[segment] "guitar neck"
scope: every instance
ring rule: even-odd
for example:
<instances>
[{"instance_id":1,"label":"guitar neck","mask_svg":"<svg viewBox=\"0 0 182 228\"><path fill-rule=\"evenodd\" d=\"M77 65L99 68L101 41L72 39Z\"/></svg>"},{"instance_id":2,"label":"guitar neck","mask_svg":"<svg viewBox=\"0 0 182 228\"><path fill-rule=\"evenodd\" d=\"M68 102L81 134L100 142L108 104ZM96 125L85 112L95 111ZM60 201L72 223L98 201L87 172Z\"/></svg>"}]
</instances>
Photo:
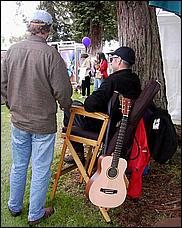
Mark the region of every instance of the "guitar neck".
<instances>
[{"instance_id":1,"label":"guitar neck","mask_svg":"<svg viewBox=\"0 0 182 228\"><path fill-rule=\"evenodd\" d=\"M118 165L119 160L121 151L123 145L123 141L127 125L128 116L123 115L121 123L118 134L116 143L115 148L113 155L112 164L111 162L111 167L116 168Z\"/></svg>"}]
</instances>

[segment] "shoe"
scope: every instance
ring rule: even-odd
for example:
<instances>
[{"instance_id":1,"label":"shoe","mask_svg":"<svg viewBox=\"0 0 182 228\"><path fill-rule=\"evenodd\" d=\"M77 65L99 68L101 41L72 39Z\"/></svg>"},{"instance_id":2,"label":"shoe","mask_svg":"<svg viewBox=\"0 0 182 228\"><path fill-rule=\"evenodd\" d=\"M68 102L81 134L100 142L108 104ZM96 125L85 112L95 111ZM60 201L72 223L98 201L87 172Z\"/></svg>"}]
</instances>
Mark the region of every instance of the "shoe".
<instances>
[{"instance_id":1,"label":"shoe","mask_svg":"<svg viewBox=\"0 0 182 228\"><path fill-rule=\"evenodd\" d=\"M44 216L37 220L33 221L28 221L29 226L32 227L40 223L42 219L46 219L51 216L54 212L54 208L52 207L48 207L50 208L45 208L45 212Z\"/></svg>"},{"instance_id":2,"label":"shoe","mask_svg":"<svg viewBox=\"0 0 182 228\"><path fill-rule=\"evenodd\" d=\"M22 212L22 210L18 212L15 212L13 211L8 207L9 210L11 215L14 217L20 216Z\"/></svg>"},{"instance_id":3,"label":"shoe","mask_svg":"<svg viewBox=\"0 0 182 228\"><path fill-rule=\"evenodd\" d=\"M73 155L69 155L64 157L64 161L68 164L76 164L72 156ZM80 159L83 165L85 164L85 158L83 157L81 158Z\"/></svg>"}]
</instances>

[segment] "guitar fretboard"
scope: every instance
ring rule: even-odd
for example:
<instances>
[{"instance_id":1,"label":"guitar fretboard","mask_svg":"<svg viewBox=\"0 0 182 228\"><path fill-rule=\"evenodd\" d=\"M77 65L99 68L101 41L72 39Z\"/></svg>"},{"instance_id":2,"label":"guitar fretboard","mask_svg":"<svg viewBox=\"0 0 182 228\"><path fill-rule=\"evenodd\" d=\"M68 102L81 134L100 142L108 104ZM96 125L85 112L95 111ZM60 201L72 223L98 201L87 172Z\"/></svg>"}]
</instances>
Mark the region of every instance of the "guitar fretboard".
<instances>
[{"instance_id":1,"label":"guitar fretboard","mask_svg":"<svg viewBox=\"0 0 182 228\"><path fill-rule=\"evenodd\" d=\"M113 155L113 157L111 165L112 168L117 168L120 156L121 150L123 145L123 141L127 125L128 116L123 115L121 123L119 130L119 131L116 143L115 149Z\"/></svg>"}]
</instances>

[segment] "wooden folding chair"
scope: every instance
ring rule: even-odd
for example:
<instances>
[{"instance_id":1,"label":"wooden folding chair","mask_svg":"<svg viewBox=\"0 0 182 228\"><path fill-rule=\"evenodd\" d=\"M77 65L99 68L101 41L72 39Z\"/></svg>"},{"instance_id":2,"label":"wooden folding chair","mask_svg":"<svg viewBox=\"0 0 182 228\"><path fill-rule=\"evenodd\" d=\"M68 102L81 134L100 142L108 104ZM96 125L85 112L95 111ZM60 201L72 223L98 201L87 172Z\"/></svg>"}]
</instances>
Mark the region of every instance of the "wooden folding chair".
<instances>
[{"instance_id":1,"label":"wooden folding chair","mask_svg":"<svg viewBox=\"0 0 182 228\"><path fill-rule=\"evenodd\" d=\"M86 112L83 107L79 106L71 107L71 114L66 132L61 134L64 139L60 161L58 165L57 173L55 175L55 179L51 196L51 200L53 201L56 192L59 179L61 175L68 172L74 168L62 169L63 163L66 150L68 148L71 153L76 164L75 167L78 168L82 176L87 184L91 176L92 172L97 156L102 145L103 138L105 134L109 119L109 116L105 114L97 112L94 113ZM148 83L140 95L135 102L130 114L134 122L134 123L142 117L145 111L151 103L155 95L159 90L160 86L158 82L152 79ZM85 131L83 129L79 131L74 129L73 125L74 119L76 114L98 119L103 121L102 127L99 133L93 133ZM90 146L86 159L86 164L84 167L72 145L71 141L82 143ZM111 220L108 214L108 208L99 207L102 214L106 221L106 222L110 222ZM129 182L125 174L124 173L124 178L127 189ZM131 135L131 131L126 131L126 135L128 135L125 140L127 141Z\"/></svg>"},{"instance_id":2,"label":"wooden folding chair","mask_svg":"<svg viewBox=\"0 0 182 228\"><path fill-rule=\"evenodd\" d=\"M60 176L74 169L74 168L78 168L82 176L86 183L88 182L90 175L91 177L92 172L98 153L102 146L104 134L105 134L107 126L109 120L109 116L105 114L98 112L88 112L84 110L84 107L80 106L74 106L70 109L71 113L67 129L65 133L63 132L62 131L61 136L64 140L63 146L62 148L60 160L58 166L57 173L55 174L55 178L51 195L51 201L53 201L55 197L55 194L57 189L58 183ZM85 130L76 129L73 125L74 119L76 114L85 116L101 120L103 121L101 129L99 133L85 131ZM84 167L82 163L75 150L72 145L71 141L82 143L89 146L89 149L86 158L85 166ZM63 169L63 164L66 151L67 147L68 148L76 164ZM103 216L107 222L111 221L106 208L99 208Z\"/></svg>"}]
</instances>

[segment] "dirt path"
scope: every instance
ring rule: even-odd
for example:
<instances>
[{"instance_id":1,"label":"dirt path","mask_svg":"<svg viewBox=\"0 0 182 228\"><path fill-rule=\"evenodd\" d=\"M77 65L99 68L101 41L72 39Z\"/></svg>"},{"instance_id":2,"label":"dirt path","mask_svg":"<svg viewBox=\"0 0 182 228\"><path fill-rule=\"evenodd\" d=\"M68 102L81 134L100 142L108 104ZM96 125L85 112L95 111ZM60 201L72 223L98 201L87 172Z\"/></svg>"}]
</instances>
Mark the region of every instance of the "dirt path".
<instances>
[{"instance_id":1,"label":"dirt path","mask_svg":"<svg viewBox=\"0 0 182 228\"><path fill-rule=\"evenodd\" d=\"M162 221L167 218L177 218L179 225L179 218L181 218L181 147L179 147L178 150L171 161L167 164L161 165L157 164L155 161L151 160L150 170L148 174L143 177L143 189L142 195L138 201L136 202L127 199L122 205L126 210L122 211L118 209L117 210L118 223L123 227L153 227L158 221Z\"/></svg>"}]
</instances>

